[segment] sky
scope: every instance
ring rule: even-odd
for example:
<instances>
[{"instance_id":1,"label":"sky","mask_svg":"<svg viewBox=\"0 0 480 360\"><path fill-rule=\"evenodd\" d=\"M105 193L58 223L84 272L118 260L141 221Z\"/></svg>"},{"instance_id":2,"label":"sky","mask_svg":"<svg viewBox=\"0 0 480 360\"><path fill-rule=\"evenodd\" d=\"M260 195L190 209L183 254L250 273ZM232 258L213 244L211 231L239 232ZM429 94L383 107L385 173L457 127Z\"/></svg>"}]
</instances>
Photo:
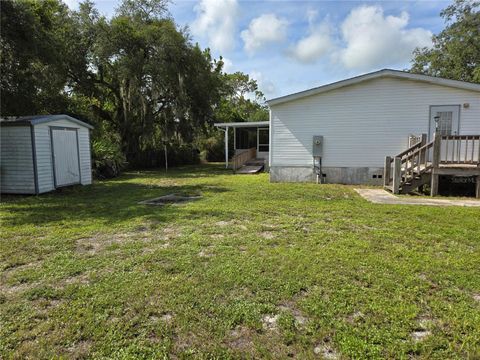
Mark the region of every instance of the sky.
<instances>
[{"instance_id":1,"label":"sky","mask_svg":"<svg viewBox=\"0 0 480 360\"><path fill-rule=\"evenodd\" d=\"M301 1L184 0L175 0L169 6L169 11L179 28L188 27L193 42L198 42L202 48L210 47L214 58L223 57L226 72L241 71L256 79L260 89L269 99L385 68L408 69L415 47L431 46L431 36L444 29L444 22L438 13L451 2L422 0L412 1ZM119 1L112 0L95 0L96 5L100 12L108 17L113 15ZM78 0L66 0L67 5L74 10L78 5Z\"/></svg>"}]
</instances>

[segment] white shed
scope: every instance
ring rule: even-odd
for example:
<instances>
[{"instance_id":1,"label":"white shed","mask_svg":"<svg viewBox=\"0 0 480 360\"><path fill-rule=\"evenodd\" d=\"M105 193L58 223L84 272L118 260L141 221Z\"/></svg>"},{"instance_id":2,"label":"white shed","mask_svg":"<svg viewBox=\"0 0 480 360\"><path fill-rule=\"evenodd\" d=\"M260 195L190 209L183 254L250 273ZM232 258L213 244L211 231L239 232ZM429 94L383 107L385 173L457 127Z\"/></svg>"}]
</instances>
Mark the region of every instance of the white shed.
<instances>
[{"instance_id":1,"label":"white shed","mask_svg":"<svg viewBox=\"0 0 480 360\"><path fill-rule=\"evenodd\" d=\"M1 193L24 194L39 194L51 191L61 187L77 184L87 185L92 183L90 140L89 132L93 127L86 123L67 115L41 115L0 119L0 140L1 149L0 164L0 179Z\"/></svg>"}]
</instances>

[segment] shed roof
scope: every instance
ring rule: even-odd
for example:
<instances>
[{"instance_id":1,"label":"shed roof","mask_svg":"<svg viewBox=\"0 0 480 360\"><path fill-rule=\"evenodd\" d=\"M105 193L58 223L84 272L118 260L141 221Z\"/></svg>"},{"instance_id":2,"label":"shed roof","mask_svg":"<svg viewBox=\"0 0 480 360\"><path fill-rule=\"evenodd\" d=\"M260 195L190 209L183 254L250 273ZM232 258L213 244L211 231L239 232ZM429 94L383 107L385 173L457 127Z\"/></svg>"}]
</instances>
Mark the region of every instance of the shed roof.
<instances>
[{"instance_id":1,"label":"shed roof","mask_svg":"<svg viewBox=\"0 0 480 360\"><path fill-rule=\"evenodd\" d=\"M319 94L339 88L356 84L369 80L385 77L404 79L416 81L426 82L431 84L451 87L476 91L480 92L480 84L466 82L425 75L417 74L391 69L383 69L378 71L369 73L355 77L328 84L303 91L280 97L268 100L267 103L271 106L299 99L305 97Z\"/></svg>"},{"instance_id":2,"label":"shed roof","mask_svg":"<svg viewBox=\"0 0 480 360\"><path fill-rule=\"evenodd\" d=\"M93 130L93 126L87 123L67 115L63 114L57 115L38 115L30 116L10 117L0 118L0 125L35 125L54 121L59 120L68 120Z\"/></svg>"},{"instance_id":3,"label":"shed roof","mask_svg":"<svg viewBox=\"0 0 480 360\"><path fill-rule=\"evenodd\" d=\"M244 127L245 128L251 127L249 128L258 127L269 127L269 121L250 122L246 121L248 122L240 122L220 123L215 123L213 126L227 128L225 127L238 128Z\"/></svg>"}]
</instances>

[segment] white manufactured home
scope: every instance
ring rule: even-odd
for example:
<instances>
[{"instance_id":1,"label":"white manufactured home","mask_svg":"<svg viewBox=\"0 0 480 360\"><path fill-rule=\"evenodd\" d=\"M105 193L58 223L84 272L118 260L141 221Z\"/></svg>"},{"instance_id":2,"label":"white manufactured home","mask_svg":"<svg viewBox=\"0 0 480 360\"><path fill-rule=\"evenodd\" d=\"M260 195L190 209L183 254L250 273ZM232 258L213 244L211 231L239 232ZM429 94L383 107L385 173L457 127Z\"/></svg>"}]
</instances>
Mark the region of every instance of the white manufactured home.
<instances>
[{"instance_id":1,"label":"white manufactured home","mask_svg":"<svg viewBox=\"0 0 480 360\"><path fill-rule=\"evenodd\" d=\"M92 126L75 118L65 115L41 115L0 119L0 142L1 146L0 171L1 192L19 194L39 194L54 190L60 187L77 184L87 185L92 183L90 140L89 132Z\"/></svg>"},{"instance_id":2,"label":"white manufactured home","mask_svg":"<svg viewBox=\"0 0 480 360\"><path fill-rule=\"evenodd\" d=\"M480 85L386 69L267 101L270 108L270 149L269 160L271 181L315 181L316 168L321 167L322 180L327 183L362 184L384 184L385 156L396 157L409 148L412 136L420 138L424 134L424 145L433 141L436 131L442 136L472 136L467 139L442 139L450 142L450 151L454 151L452 160L458 161L465 150L470 165L478 165L480 152ZM442 145L444 155L448 142ZM316 154L320 163L314 164Z\"/></svg>"},{"instance_id":3,"label":"white manufactured home","mask_svg":"<svg viewBox=\"0 0 480 360\"><path fill-rule=\"evenodd\" d=\"M432 193L436 193L438 175L456 175L480 178L480 84L463 82L393 70L385 69L267 101L270 109L270 119L268 125L269 146L262 149L268 151L268 160L264 163L269 169L271 182L311 182L384 185L395 193L408 192L432 180ZM234 147L235 155L231 160L234 171L259 151L260 127L265 132L266 124L251 123L256 130L257 146L253 140L238 147L238 133ZM228 136L228 128L249 127L245 123L215 124L225 129ZM477 179L477 195L480 187Z\"/></svg>"}]
</instances>

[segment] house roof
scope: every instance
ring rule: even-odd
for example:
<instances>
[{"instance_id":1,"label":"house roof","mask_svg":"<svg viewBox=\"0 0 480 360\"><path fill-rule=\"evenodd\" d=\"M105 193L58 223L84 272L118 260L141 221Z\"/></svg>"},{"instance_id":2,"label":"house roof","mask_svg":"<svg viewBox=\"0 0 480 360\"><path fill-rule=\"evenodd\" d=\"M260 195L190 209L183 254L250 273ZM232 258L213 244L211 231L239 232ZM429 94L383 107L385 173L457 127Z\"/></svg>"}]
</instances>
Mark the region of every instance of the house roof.
<instances>
[{"instance_id":1,"label":"house roof","mask_svg":"<svg viewBox=\"0 0 480 360\"><path fill-rule=\"evenodd\" d=\"M480 92L480 84L466 82L418 74L415 74L403 71L388 69L383 69L378 71L343 80L318 87L276 98L267 100L267 103L271 106L299 99L305 97L319 94L336 89L360 83L369 80L385 77L404 79L416 81L426 82L431 84L451 87L469 90L478 91Z\"/></svg>"},{"instance_id":2,"label":"house roof","mask_svg":"<svg viewBox=\"0 0 480 360\"><path fill-rule=\"evenodd\" d=\"M12 117L0 118L0 124L8 126L9 125L13 126L24 125L35 125L49 122L59 120L68 120L77 124L88 128L93 130L93 126L87 123L67 115L61 114L57 115L40 115L28 116Z\"/></svg>"},{"instance_id":3,"label":"house roof","mask_svg":"<svg viewBox=\"0 0 480 360\"><path fill-rule=\"evenodd\" d=\"M258 122L241 122L221 123L215 123L214 126L219 127L225 128L228 127L234 128L249 127L249 128L256 127L269 127L269 121L262 121Z\"/></svg>"}]
</instances>

